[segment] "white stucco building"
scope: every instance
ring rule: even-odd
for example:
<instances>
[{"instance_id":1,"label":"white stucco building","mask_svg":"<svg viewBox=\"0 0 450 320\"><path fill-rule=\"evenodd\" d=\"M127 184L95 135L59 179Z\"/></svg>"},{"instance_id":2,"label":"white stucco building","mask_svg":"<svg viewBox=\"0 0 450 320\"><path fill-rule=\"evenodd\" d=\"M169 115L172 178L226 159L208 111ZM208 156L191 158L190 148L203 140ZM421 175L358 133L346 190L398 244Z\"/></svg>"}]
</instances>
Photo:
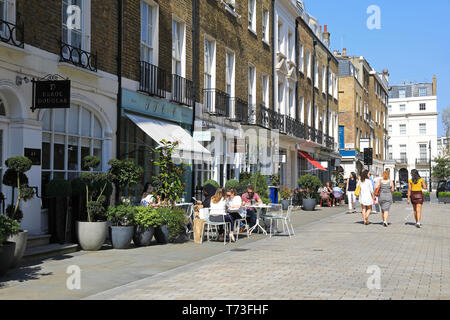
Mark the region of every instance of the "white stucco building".
<instances>
[{"instance_id":1,"label":"white stucco building","mask_svg":"<svg viewBox=\"0 0 450 320\"><path fill-rule=\"evenodd\" d=\"M392 178L401 183L407 182L410 177L410 173L412 169L417 169L422 177L429 183L430 171L430 143L431 145L431 160L435 158L438 154L437 143L437 124L438 116L437 107L436 78L434 75L432 83L423 83L399 85L393 86L390 93L389 106L389 123L388 127L390 139L388 149L388 159L395 160L395 168L394 172L391 171Z\"/></svg>"}]
</instances>

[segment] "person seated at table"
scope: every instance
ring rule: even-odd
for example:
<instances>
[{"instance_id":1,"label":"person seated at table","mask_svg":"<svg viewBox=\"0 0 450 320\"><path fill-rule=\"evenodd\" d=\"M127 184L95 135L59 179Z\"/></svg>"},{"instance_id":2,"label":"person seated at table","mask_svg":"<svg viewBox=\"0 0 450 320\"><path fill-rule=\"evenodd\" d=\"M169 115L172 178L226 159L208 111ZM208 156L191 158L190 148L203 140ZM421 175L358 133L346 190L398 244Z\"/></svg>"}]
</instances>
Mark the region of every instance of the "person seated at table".
<instances>
[{"instance_id":1,"label":"person seated at table","mask_svg":"<svg viewBox=\"0 0 450 320\"><path fill-rule=\"evenodd\" d=\"M224 189L218 188L214 196L211 197L210 207L210 211L209 220L212 222L229 222L231 226L230 232L229 236L230 236L231 241L235 242L234 233L234 221L230 215L226 213L226 197ZM219 232L219 241L223 240L224 229L220 225Z\"/></svg>"},{"instance_id":2,"label":"person seated at table","mask_svg":"<svg viewBox=\"0 0 450 320\"><path fill-rule=\"evenodd\" d=\"M342 200L343 198L343 191L339 186L335 186L332 190L333 191L332 193L334 200L334 204L336 207L336 202Z\"/></svg>"},{"instance_id":3,"label":"person seated at table","mask_svg":"<svg viewBox=\"0 0 450 320\"><path fill-rule=\"evenodd\" d=\"M330 181L327 181L326 184L326 186L328 190L332 205L334 204L335 198L333 192L333 190L332 185Z\"/></svg>"},{"instance_id":4,"label":"person seated at table","mask_svg":"<svg viewBox=\"0 0 450 320\"><path fill-rule=\"evenodd\" d=\"M262 201L257 193L255 193L254 189L251 185L247 189L247 193L244 193L242 197L243 206L255 204L260 205L262 204ZM256 225L257 216L256 209L253 207L247 207L247 221L249 225L250 229L251 228Z\"/></svg>"},{"instance_id":5,"label":"person seated at table","mask_svg":"<svg viewBox=\"0 0 450 320\"><path fill-rule=\"evenodd\" d=\"M321 200L321 207L323 203L323 202L327 202L330 206L331 205L331 201L330 194L331 193L328 188L327 184L324 184L320 189L319 187L319 192Z\"/></svg>"},{"instance_id":6,"label":"person seated at table","mask_svg":"<svg viewBox=\"0 0 450 320\"><path fill-rule=\"evenodd\" d=\"M210 208L210 204L212 196L214 196L217 190L216 189L212 184L207 184L203 187L203 191L202 192L204 196L204 200L202 201L198 200L197 203L198 205L202 205L204 209L205 208Z\"/></svg>"},{"instance_id":7,"label":"person seated at table","mask_svg":"<svg viewBox=\"0 0 450 320\"><path fill-rule=\"evenodd\" d=\"M160 203L159 197L158 199L157 197L156 202L153 195L154 188L150 183L146 183L145 188L144 186L144 191L141 198L140 205L141 206L147 207L150 206L154 207L159 205Z\"/></svg>"},{"instance_id":8,"label":"person seated at table","mask_svg":"<svg viewBox=\"0 0 450 320\"><path fill-rule=\"evenodd\" d=\"M227 191L227 213L235 220L241 219L242 217L240 213L242 205L242 201L241 197L237 194L237 190L234 188L229 188Z\"/></svg>"}]
</instances>

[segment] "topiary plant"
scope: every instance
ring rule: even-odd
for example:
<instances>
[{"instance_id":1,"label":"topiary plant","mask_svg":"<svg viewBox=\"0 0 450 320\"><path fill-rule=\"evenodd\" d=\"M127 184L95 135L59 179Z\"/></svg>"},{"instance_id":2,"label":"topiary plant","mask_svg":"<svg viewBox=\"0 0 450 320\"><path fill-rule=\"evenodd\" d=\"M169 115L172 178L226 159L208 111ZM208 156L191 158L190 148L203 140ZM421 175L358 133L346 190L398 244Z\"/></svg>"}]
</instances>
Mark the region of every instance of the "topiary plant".
<instances>
[{"instance_id":1,"label":"topiary plant","mask_svg":"<svg viewBox=\"0 0 450 320\"><path fill-rule=\"evenodd\" d=\"M233 180L228 180L225 184L225 189L235 188L236 190L239 186L239 181L232 179Z\"/></svg>"},{"instance_id":2,"label":"topiary plant","mask_svg":"<svg viewBox=\"0 0 450 320\"><path fill-rule=\"evenodd\" d=\"M15 234L19 233L20 229L20 226L17 220L8 217L3 215L0 215L0 246L11 236L15 235Z\"/></svg>"},{"instance_id":3,"label":"topiary plant","mask_svg":"<svg viewBox=\"0 0 450 320\"><path fill-rule=\"evenodd\" d=\"M134 225L135 217L137 212L137 208L135 206L127 205L119 205L117 206L112 206L108 207L108 209L106 213L108 220L112 222L115 226L129 226Z\"/></svg>"},{"instance_id":4,"label":"topiary plant","mask_svg":"<svg viewBox=\"0 0 450 320\"><path fill-rule=\"evenodd\" d=\"M23 216L18 214L19 210L19 206L21 201L27 201L34 197L34 189L28 186L28 178L25 173L30 170L32 166L32 162L29 158L22 156L16 156L8 159L5 162L6 167L8 168L5 173L3 179L3 184L13 187L12 188L11 206L13 205L15 188L18 188L18 193L16 203L12 212L10 209L10 218L20 221Z\"/></svg>"},{"instance_id":5,"label":"topiary plant","mask_svg":"<svg viewBox=\"0 0 450 320\"><path fill-rule=\"evenodd\" d=\"M138 184L143 174L143 168L139 166L136 166L134 161L130 159L129 160L125 160L111 159L108 163L110 167L109 171L111 180L119 191L119 197L122 191L123 192L125 188Z\"/></svg>"},{"instance_id":6,"label":"topiary plant","mask_svg":"<svg viewBox=\"0 0 450 320\"><path fill-rule=\"evenodd\" d=\"M215 188L219 188L220 187L218 183L219 182L217 182L214 180L208 180L204 182L202 186L203 187L204 187L208 184L210 184L214 186Z\"/></svg>"},{"instance_id":7,"label":"topiary plant","mask_svg":"<svg viewBox=\"0 0 450 320\"><path fill-rule=\"evenodd\" d=\"M318 191L322 184L321 180L316 176L307 174L302 176L298 179L298 183L301 189L303 190L303 194L305 199L312 199L317 197Z\"/></svg>"},{"instance_id":8,"label":"topiary plant","mask_svg":"<svg viewBox=\"0 0 450 320\"><path fill-rule=\"evenodd\" d=\"M155 228L160 226L164 224L164 220L160 213L156 210L150 207L144 207L140 206L135 208L137 211L134 219L135 221L135 225L147 228L151 226Z\"/></svg>"}]
</instances>

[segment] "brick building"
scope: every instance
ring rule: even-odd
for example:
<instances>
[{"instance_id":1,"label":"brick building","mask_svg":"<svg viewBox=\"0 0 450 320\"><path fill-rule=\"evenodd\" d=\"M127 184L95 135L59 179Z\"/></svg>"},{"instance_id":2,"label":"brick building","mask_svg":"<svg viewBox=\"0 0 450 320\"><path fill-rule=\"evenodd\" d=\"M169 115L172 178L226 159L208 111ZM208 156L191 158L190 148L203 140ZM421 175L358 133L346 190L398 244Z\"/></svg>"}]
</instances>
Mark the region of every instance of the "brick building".
<instances>
[{"instance_id":1,"label":"brick building","mask_svg":"<svg viewBox=\"0 0 450 320\"><path fill-rule=\"evenodd\" d=\"M23 155L31 151L41 156L27 173L30 186L37 186L39 197L45 196L45 184L52 179L74 179L82 170L81 159L87 155L95 155L101 158L100 170L107 170L107 161L115 155L115 139L117 115L117 55L118 13L115 1L57 0L28 1L24 0L0 0L0 146L0 174L5 171L4 163L6 159L12 156ZM48 75L57 75L71 80L70 109L42 109L32 112L30 108L32 101L32 79L42 78ZM48 228L47 202L45 198L40 199L36 197L21 206L24 216L21 227L31 234L39 234L46 233ZM1 185L1 191L6 197L6 203L11 203L11 188ZM80 6L78 11L71 5ZM96 23L91 23L95 16Z\"/></svg>"}]
</instances>

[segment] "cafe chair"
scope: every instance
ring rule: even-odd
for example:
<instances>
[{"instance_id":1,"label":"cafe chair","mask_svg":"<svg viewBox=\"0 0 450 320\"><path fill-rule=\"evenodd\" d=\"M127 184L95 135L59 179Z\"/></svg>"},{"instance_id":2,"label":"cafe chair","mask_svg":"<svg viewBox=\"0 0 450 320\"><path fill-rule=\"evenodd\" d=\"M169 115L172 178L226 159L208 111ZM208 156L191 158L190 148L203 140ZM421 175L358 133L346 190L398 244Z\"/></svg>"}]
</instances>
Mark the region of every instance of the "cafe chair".
<instances>
[{"instance_id":1,"label":"cafe chair","mask_svg":"<svg viewBox=\"0 0 450 320\"><path fill-rule=\"evenodd\" d=\"M246 211L244 207L242 207L239 209L239 213L241 217L240 219L236 219L235 222L235 228L234 228L236 231L236 240L240 239L239 238L241 222L245 224L245 225L247 236L248 239L250 236L249 230L250 228L247 221L247 216Z\"/></svg>"},{"instance_id":2,"label":"cafe chair","mask_svg":"<svg viewBox=\"0 0 450 320\"><path fill-rule=\"evenodd\" d=\"M223 221L216 222L212 221L210 221L210 216L215 214L214 213L214 209L208 209L205 218L205 224L206 228L205 229L207 233L207 241L210 241L210 234L212 230L210 229L214 229L217 234L216 240L217 239L218 239L219 230L219 226L224 226L224 245L226 245L226 241L227 237L229 237L229 241L231 244L231 237L228 236L231 229L231 225L230 222L226 222L223 215L220 214L219 216L222 216Z\"/></svg>"},{"instance_id":3,"label":"cafe chair","mask_svg":"<svg viewBox=\"0 0 450 320\"><path fill-rule=\"evenodd\" d=\"M294 207L290 205L287 210L285 215L282 209L277 215L267 215L266 218L270 220L270 237L272 237L273 231L272 233L273 227L273 221L276 221L277 224L279 220L280 222L281 220L283 227L283 232L286 233L286 228L288 233L289 237L291 237L291 229L292 231L292 235L296 235L292 224L290 220L290 217L292 213L292 211Z\"/></svg>"}]
</instances>

